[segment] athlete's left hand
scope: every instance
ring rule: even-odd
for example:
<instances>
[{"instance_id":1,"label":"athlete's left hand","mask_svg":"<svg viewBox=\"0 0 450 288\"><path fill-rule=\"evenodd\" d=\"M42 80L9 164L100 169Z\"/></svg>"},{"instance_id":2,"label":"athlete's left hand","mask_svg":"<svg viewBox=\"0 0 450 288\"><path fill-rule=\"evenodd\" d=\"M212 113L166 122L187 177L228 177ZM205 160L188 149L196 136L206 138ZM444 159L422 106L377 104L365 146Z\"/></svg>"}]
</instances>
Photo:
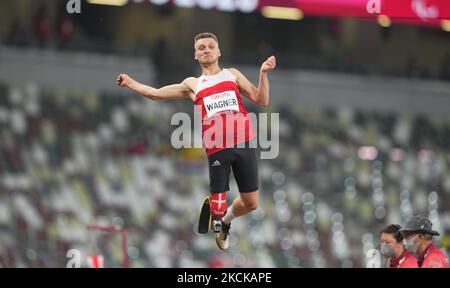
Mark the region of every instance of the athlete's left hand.
<instances>
[{"instance_id":1,"label":"athlete's left hand","mask_svg":"<svg viewBox=\"0 0 450 288\"><path fill-rule=\"evenodd\" d=\"M266 73L271 70L275 68L276 66L276 60L275 56L270 56L261 66L261 70L260 68L261 73Z\"/></svg>"}]
</instances>

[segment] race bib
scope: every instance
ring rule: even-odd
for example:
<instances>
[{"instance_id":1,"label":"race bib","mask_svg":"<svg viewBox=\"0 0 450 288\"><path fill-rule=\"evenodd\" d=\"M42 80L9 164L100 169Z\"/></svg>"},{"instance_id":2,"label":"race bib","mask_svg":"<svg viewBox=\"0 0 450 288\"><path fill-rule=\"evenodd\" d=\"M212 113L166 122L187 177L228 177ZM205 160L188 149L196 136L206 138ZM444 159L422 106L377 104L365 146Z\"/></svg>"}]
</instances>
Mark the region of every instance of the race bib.
<instances>
[{"instance_id":1,"label":"race bib","mask_svg":"<svg viewBox=\"0 0 450 288\"><path fill-rule=\"evenodd\" d=\"M239 111L239 107L235 91L225 91L225 92L214 94L203 99L206 112L208 117L210 117L216 113L228 110L232 110Z\"/></svg>"}]
</instances>

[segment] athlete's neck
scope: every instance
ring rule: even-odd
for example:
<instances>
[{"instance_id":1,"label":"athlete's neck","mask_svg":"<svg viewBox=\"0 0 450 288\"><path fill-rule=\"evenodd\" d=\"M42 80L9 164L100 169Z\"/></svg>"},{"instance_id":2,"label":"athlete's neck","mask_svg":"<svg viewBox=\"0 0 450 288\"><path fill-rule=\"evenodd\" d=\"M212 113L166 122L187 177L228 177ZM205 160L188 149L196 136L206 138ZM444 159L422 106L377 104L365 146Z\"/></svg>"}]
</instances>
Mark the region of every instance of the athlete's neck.
<instances>
[{"instance_id":1,"label":"athlete's neck","mask_svg":"<svg viewBox=\"0 0 450 288\"><path fill-rule=\"evenodd\" d=\"M216 63L204 65L201 66L202 70L202 75L208 76L213 75L220 73L222 69L219 66L217 62Z\"/></svg>"}]
</instances>

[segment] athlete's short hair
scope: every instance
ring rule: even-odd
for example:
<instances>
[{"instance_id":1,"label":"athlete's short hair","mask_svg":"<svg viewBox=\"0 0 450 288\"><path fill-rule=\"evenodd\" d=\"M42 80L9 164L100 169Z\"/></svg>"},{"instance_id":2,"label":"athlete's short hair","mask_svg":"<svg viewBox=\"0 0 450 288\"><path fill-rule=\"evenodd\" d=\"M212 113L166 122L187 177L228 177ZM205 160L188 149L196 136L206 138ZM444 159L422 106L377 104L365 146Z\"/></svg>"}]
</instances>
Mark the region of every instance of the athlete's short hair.
<instances>
[{"instance_id":1,"label":"athlete's short hair","mask_svg":"<svg viewBox=\"0 0 450 288\"><path fill-rule=\"evenodd\" d=\"M218 40L215 34L208 32L202 32L204 33L197 34L194 38L194 45L198 40L208 38L213 38L218 44Z\"/></svg>"}]
</instances>

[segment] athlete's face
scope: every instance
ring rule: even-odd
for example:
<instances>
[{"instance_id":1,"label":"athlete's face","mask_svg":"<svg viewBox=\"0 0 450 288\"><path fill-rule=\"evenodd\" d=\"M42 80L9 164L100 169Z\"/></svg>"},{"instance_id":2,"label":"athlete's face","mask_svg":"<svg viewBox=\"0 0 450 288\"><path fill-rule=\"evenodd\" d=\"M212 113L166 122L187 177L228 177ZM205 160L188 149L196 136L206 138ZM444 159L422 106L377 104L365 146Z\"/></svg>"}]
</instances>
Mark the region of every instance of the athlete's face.
<instances>
[{"instance_id":1,"label":"athlete's face","mask_svg":"<svg viewBox=\"0 0 450 288\"><path fill-rule=\"evenodd\" d=\"M195 59L199 61L200 64L210 64L214 63L218 61L218 59L221 55L218 43L212 38L202 38L204 39L199 39L195 44L195 50L194 55Z\"/></svg>"}]
</instances>

